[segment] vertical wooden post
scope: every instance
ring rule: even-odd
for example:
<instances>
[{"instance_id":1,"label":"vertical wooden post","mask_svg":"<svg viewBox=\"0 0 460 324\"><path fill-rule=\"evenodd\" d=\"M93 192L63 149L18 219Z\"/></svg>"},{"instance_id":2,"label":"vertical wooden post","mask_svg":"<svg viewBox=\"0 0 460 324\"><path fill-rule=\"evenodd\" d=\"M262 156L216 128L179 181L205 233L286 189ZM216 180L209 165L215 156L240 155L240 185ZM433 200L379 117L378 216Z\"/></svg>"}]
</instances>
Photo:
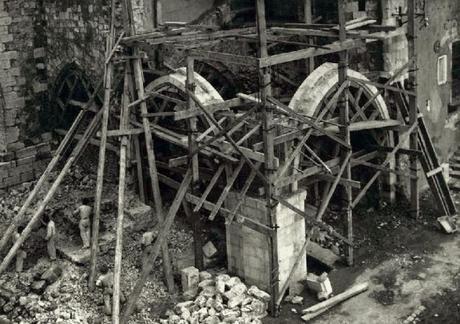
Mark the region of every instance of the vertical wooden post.
<instances>
[{"instance_id":1,"label":"vertical wooden post","mask_svg":"<svg viewBox=\"0 0 460 324\"><path fill-rule=\"evenodd\" d=\"M144 204L146 202L145 193L145 189L143 175L142 164L142 160L140 148L140 142L139 135L135 135L133 140L135 156L136 160L136 168L137 174L138 188L140 199Z\"/></svg>"},{"instance_id":2,"label":"vertical wooden post","mask_svg":"<svg viewBox=\"0 0 460 324\"><path fill-rule=\"evenodd\" d=\"M145 100L140 103L140 111L143 116L142 118L148 162L149 167L150 185L153 193L155 212L161 224L164 220L162 199L159 186L158 174L156 166L156 161L154 149L154 144L149 119L145 116L148 112L146 101ZM134 82L136 94L136 99L141 99L145 98L144 80L143 73L142 62L140 58L136 58L132 60L132 71L134 74ZM161 247L163 259L163 264L164 272L168 289L171 293L175 291L175 287L173 278L172 269L167 243L165 240ZM128 0L124 0L124 5L126 12L126 29L129 35L134 35L135 33L133 22L133 18L131 2ZM133 57L139 57L139 50L136 46L132 48Z\"/></svg>"},{"instance_id":3,"label":"vertical wooden post","mask_svg":"<svg viewBox=\"0 0 460 324\"><path fill-rule=\"evenodd\" d=\"M350 121L349 112L348 92L345 88L341 95L340 104L340 124L344 126L341 128L341 132L347 144L351 144L351 140L349 126ZM352 190L351 186L344 186L344 208L347 220L347 234L348 238L352 243L353 237L353 228L352 209L351 205L352 201ZM339 28L339 38L341 42L346 41L346 31L345 0L338 0ZM339 86L346 82L347 82L349 58L348 57L348 50L340 52L339 73ZM347 180L351 180L351 166L348 158L351 153L352 149L342 149L341 159L343 163L347 164L342 177ZM348 245L347 261L350 266L353 264L353 246Z\"/></svg>"},{"instance_id":4,"label":"vertical wooden post","mask_svg":"<svg viewBox=\"0 0 460 324\"><path fill-rule=\"evenodd\" d=\"M270 243L270 283L272 299L270 309L273 316L278 316L279 310L276 305L279 293L279 277L277 239L277 224L275 210L275 202L272 198L276 190L272 183L275 170L274 163L274 139L273 110L272 106L267 105L267 97L271 95L271 78L269 68L259 68L259 75L260 91L263 119L263 133L265 161L265 176L269 181L265 186L266 208L267 217L270 227L275 229L268 239ZM257 28L259 43L259 58L268 57L266 26L266 15L265 0L256 0Z\"/></svg>"},{"instance_id":5,"label":"vertical wooden post","mask_svg":"<svg viewBox=\"0 0 460 324\"><path fill-rule=\"evenodd\" d=\"M412 91L417 94L417 62L416 39L416 15L415 11L416 7L416 0L408 0L408 28L407 32L408 44L408 53L409 59L412 62L409 68L408 90ZM419 214L419 192L417 174L418 176L418 158L414 155L410 155L410 170L412 177L410 181L410 190L411 214L414 218L418 218ZM411 125L417 121L418 110L417 107L417 95L414 96L409 96L409 121ZM410 137L410 149L414 150L418 150L418 127L416 127Z\"/></svg>"},{"instance_id":6,"label":"vertical wooden post","mask_svg":"<svg viewBox=\"0 0 460 324\"><path fill-rule=\"evenodd\" d=\"M159 28L163 21L162 8L162 4L161 0L154 0L154 28ZM160 70L163 66L162 50L163 46L158 44L155 48L153 60L156 69Z\"/></svg>"},{"instance_id":7,"label":"vertical wooden post","mask_svg":"<svg viewBox=\"0 0 460 324\"><path fill-rule=\"evenodd\" d=\"M195 264L197 268L201 270L204 268L204 264L202 248L203 244L202 235L201 215L199 211L192 210L192 218L191 218L194 234ZM192 172L192 194L196 195L199 190L199 165L198 154L196 153L192 156L190 156ZM197 152L197 145L196 141L197 133L197 118L190 118L188 123L189 127L189 152ZM186 88L193 93L195 91L194 58L187 56L187 71ZM190 110L194 109L194 101L189 94L187 97L187 108Z\"/></svg>"},{"instance_id":8,"label":"vertical wooden post","mask_svg":"<svg viewBox=\"0 0 460 324\"><path fill-rule=\"evenodd\" d=\"M95 196L93 220L92 224L91 247L90 272L89 277L89 287L91 291L95 288L96 274L96 269L98 249L99 228L104 175L105 159L107 139L108 125L110 110L111 93L112 89L113 67L112 59L105 66L104 95L104 101L102 109L103 113L102 119L98 166L97 173L96 192ZM111 52L114 39L114 32L113 21L114 17L112 17L112 30L107 40L106 57L108 57ZM111 5L114 7L113 0ZM116 9L112 8L113 12Z\"/></svg>"},{"instance_id":9,"label":"vertical wooden post","mask_svg":"<svg viewBox=\"0 0 460 324\"><path fill-rule=\"evenodd\" d=\"M188 169L172 203L165 220L162 225L154 245L149 247L149 254L153 256L150 261L144 267L137 282L136 283L128 300L126 306L121 322L123 324L127 324L129 318L133 311L147 279L148 279L149 275L160 252L161 248L165 243L171 227L173 223L178 210L189 188L192 177L191 170Z\"/></svg>"},{"instance_id":10,"label":"vertical wooden post","mask_svg":"<svg viewBox=\"0 0 460 324\"><path fill-rule=\"evenodd\" d=\"M150 126L150 122L146 115L148 112L147 104L144 100L140 105L141 114L145 117L142 118L145 137L146 146L149 168L150 183L153 194L155 208L155 212L160 223L164 221L162 197L160 192L158 176L155 157L153 139ZM163 264L168 290L172 293L175 289L174 282L172 273L172 269L167 242L165 242L162 247ZM140 59L133 59L133 69L137 94L137 99L144 98L145 96L142 64ZM134 55L138 57L139 52L137 48L134 48Z\"/></svg>"},{"instance_id":11,"label":"vertical wooden post","mask_svg":"<svg viewBox=\"0 0 460 324\"><path fill-rule=\"evenodd\" d=\"M123 136L121 139L119 173L118 198L118 210L116 232L116 238L115 255L114 268L112 308L112 324L119 324L120 304L120 295L121 291L120 287L122 262L123 236L124 207L125 205L125 195L127 160L128 145L129 143L128 136ZM129 73L130 67L128 62L126 66L123 89L122 104L120 123L120 129L123 130L127 129L129 120L129 90L128 85L130 81L130 74Z\"/></svg>"},{"instance_id":12,"label":"vertical wooden post","mask_svg":"<svg viewBox=\"0 0 460 324\"><path fill-rule=\"evenodd\" d=\"M304 0L304 21L307 25L312 23L312 0ZM307 75L308 75L314 71L315 67L314 58L312 57L306 60L306 68ZM309 44L313 44L313 41L311 37L309 37L308 42Z\"/></svg>"}]
</instances>

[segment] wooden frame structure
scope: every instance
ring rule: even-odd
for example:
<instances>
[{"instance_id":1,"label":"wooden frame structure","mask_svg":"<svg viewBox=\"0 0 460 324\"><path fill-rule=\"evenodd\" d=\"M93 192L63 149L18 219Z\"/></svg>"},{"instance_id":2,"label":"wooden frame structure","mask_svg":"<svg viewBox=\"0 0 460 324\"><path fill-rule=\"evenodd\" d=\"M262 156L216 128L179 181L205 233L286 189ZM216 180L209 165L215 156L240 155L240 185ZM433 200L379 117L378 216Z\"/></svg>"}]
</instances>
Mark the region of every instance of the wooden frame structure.
<instances>
[{"instance_id":1,"label":"wooden frame structure","mask_svg":"<svg viewBox=\"0 0 460 324\"><path fill-rule=\"evenodd\" d=\"M351 30L345 19L345 1L338 0L338 25L330 26L311 23L311 15L306 7L305 24L266 27L265 0L256 0L256 26L229 30L217 30L208 26L180 26L160 25L161 19L158 14L155 20L155 31L136 35L130 1L125 0L124 30L117 33L114 27L115 13L113 8L111 29L107 43L104 82L104 104L77 145L52 187L23 232L0 265L0 273L4 271L33 228L67 172L100 126L100 148L92 240L89 285L94 288L98 248L99 221L104 174L105 153L109 136L120 137L120 168L113 299L113 323L127 323L157 257L162 253L165 274L169 291L175 290L166 239L179 207L184 206L193 225L198 268L202 268L201 241L201 216L206 209L210 221L220 215L230 224L237 219L246 226L266 235L270 243L270 261L271 312L276 315L293 273L305 254L315 228L320 228L347 246L347 262L353 264L353 210L382 173L402 173L389 167L396 154L411 152L411 202L414 214L418 213L418 160L422 165L442 212L450 216L456 212L423 120L417 109L416 97L415 0L408 0L408 36L410 61L384 84L370 83L381 90L362 106L357 104L357 95L350 91L351 82L371 82L351 79L348 73L348 51L365 45L365 40L380 40L402 34L400 29L387 27ZM146 199L144 187L150 185L156 214L163 227L153 246L149 247L152 260L143 270L129 298L122 317L119 300L123 240L124 197L129 144L135 148L139 189L142 199ZM299 60L308 60L311 73L314 57L332 53L339 53L338 83L323 111L315 116L307 116L280 102L273 94L271 87L271 68L276 65ZM250 66L258 70L258 93L249 95L240 93L236 98L204 105L197 92L200 80L195 72L196 60ZM186 61L185 75L185 87L180 98L157 91L145 92L144 85L141 49L151 53L157 46L172 45L185 51ZM275 209L279 203L305 218L309 230L305 242L284 287L278 288L279 275L276 263L278 258ZM242 197L255 189L266 205L267 224L260 223L239 213L240 204L230 210L224 204L231 190L236 190ZM371 152L352 150L351 132L370 129L391 131L398 136L399 142L385 151L383 146ZM54 158L0 243L0 249L4 248L9 237L22 219L26 210L57 163L64 148L68 146L83 115L92 104L92 98L84 108L63 141ZM358 119L383 91L395 92L402 120ZM299 187L324 181L318 205L307 204L304 210L298 209L283 198L283 193L296 191ZM206 50L207 45L231 39L258 41L258 56L253 57ZM342 209L347 225L346 235L324 222L323 217L340 184L342 188ZM285 53L269 54L268 43L291 35L308 36L309 40L303 49ZM124 65L123 89L119 111L110 112L114 89L114 65L121 60ZM188 153L170 158L167 163L157 160L155 149L156 139L172 143ZM326 138L334 143L336 156L326 161L307 144L312 137ZM375 174L364 184L352 179L352 168L360 165L375 169ZM172 188L177 192L168 212L164 216L160 182ZM171 118L178 122L186 121L187 133L181 134L167 129L157 122L162 118ZM144 184L140 143L145 146L149 182ZM393 83L405 70L409 71L409 90ZM109 116L117 115L121 126L116 130L108 130ZM327 46L317 46L312 43L313 36L333 39ZM147 102L153 100L164 100L156 112L150 111ZM183 177L172 176L161 170L175 170ZM220 193L216 202L208 197L211 191ZM382 164L370 163L378 156L384 157ZM332 109L337 112L337 118L326 118ZM182 109L165 111L170 103ZM401 148L410 139L409 151ZM123 54L118 53L119 46L123 47ZM353 188L360 190L354 196ZM307 7L312 1L305 0Z\"/></svg>"}]
</instances>

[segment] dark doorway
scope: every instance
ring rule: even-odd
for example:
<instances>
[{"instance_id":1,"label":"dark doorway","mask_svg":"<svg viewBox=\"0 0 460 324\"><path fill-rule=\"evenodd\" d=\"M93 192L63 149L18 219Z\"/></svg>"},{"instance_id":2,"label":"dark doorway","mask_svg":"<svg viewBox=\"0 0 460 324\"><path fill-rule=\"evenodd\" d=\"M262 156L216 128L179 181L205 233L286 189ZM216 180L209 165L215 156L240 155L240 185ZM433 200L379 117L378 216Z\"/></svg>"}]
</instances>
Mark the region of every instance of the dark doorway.
<instances>
[{"instance_id":1,"label":"dark doorway","mask_svg":"<svg viewBox=\"0 0 460 324\"><path fill-rule=\"evenodd\" d=\"M460 101L460 41L459 41L452 43L452 103L459 103Z\"/></svg>"}]
</instances>

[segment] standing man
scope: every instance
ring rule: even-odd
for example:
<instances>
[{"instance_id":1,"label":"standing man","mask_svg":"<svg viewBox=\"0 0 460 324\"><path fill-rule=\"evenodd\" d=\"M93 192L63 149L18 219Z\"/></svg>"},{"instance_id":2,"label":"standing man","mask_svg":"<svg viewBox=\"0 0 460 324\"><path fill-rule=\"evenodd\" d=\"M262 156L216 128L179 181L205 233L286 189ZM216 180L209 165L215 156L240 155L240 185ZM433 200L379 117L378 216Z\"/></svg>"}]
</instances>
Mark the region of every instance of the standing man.
<instances>
[{"instance_id":1,"label":"standing man","mask_svg":"<svg viewBox=\"0 0 460 324\"><path fill-rule=\"evenodd\" d=\"M19 248L16 253L16 271L17 273L21 273L23 270L24 265L24 261L27 256L27 253L21 248ZM13 241L14 243L18 240L20 236L20 232L22 232L24 228L21 226L17 228L17 229L13 236Z\"/></svg>"},{"instance_id":2,"label":"standing man","mask_svg":"<svg viewBox=\"0 0 460 324\"><path fill-rule=\"evenodd\" d=\"M91 224L90 217L92 210L92 209L89 205L89 199L87 198L82 198L82 203L73 213L74 215L79 214L80 216L79 226L80 234L82 241L83 245L83 249L89 248L90 246L90 236Z\"/></svg>"},{"instance_id":3,"label":"standing man","mask_svg":"<svg viewBox=\"0 0 460 324\"><path fill-rule=\"evenodd\" d=\"M56 259L56 247L55 243L56 239L56 231L55 224L52 217L45 217L45 221L47 222L46 227L46 235L45 239L47 242L47 249L49 257L51 261L55 261Z\"/></svg>"}]
</instances>

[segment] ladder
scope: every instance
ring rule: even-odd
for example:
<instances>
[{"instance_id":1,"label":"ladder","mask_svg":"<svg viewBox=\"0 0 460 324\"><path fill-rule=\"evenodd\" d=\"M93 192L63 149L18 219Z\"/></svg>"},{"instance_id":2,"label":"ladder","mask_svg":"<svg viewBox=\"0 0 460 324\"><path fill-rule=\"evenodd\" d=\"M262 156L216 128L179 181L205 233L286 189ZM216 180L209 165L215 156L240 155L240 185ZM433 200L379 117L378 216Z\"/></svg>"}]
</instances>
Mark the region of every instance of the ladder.
<instances>
[{"instance_id":1,"label":"ladder","mask_svg":"<svg viewBox=\"0 0 460 324\"><path fill-rule=\"evenodd\" d=\"M443 169L439 162L437 154L428 131L422 114L418 111L417 121L418 123L418 142L421 153L419 159L431 190L440 208L446 216L453 216L457 213L454 201L453 200L446 180L443 175ZM395 92L395 102L405 122L409 121L409 102L406 94L402 92ZM401 82L397 82L396 87L402 90L405 90Z\"/></svg>"}]
</instances>

